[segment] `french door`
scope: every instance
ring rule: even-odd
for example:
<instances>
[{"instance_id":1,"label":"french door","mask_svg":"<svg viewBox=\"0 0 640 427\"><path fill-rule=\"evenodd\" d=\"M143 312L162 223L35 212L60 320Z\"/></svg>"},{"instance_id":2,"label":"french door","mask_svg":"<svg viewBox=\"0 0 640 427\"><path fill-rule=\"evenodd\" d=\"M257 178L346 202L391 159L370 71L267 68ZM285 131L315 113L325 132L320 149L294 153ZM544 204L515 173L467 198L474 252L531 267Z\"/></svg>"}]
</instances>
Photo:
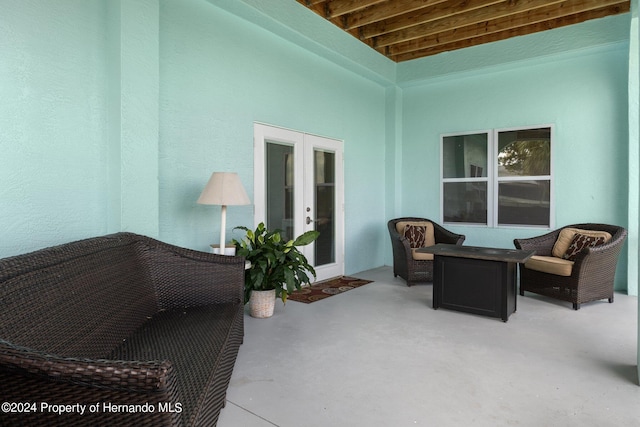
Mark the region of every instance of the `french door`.
<instances>
[{"instance_id":1,"label":"french door","mask_svg":"<svg viewBox=\"0 0 640 427\"><path fill-rule=\"evenodd\" d=\"M281 229L286 240L292 239L309 230L316 230L320 232L318 239L312 244L300 248L316 271L318 281L344 274L344 213L343 204L344 187L343 180L342 141L317 136L281 128L255 123L254 128L254 187L255 223L264 222L268 229Z\"/></svg>"}]
</instances>

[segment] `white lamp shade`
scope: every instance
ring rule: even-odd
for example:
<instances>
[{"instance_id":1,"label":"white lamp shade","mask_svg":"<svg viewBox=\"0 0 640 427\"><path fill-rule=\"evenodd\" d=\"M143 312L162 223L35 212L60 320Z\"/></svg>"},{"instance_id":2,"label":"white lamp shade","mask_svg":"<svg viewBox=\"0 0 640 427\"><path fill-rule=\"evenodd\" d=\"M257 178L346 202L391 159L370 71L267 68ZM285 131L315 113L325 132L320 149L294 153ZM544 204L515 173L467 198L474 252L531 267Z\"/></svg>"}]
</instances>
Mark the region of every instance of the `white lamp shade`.
<instances>
[{"instance_id":1,"label":"white lamp shade","mask_svg":"<svg viewBox=\"0 0 640 427\"><path fill-rule=\"evenodd\" d=\"M209 180L197 201L198 204L217 205L247 205L251 203L249 198L236 172L214 172L211 176Z\"/></svg>"}]
</instances>

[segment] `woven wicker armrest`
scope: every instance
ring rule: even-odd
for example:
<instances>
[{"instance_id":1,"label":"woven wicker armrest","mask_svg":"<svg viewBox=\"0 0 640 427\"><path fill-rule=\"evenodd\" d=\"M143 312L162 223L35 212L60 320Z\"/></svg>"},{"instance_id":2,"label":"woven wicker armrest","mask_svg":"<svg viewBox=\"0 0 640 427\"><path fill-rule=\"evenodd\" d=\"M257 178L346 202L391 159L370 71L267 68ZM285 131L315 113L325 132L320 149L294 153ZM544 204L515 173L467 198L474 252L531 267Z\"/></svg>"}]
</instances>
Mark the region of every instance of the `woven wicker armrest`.
<instances>
[{"instance_id":1,"label":"woven wicker armrest","mask_svg":"<svg viewBox=\"0 0 640 427\"><path fill-rule=\"evenodd\" d=\"M466 237L465 235L454 233L435 223L432 223L434 227L434 234L436 243L454 244L462 245Z\"/></svg>"},{"instance_id":2,"label":"woven wicker armrest","mask_svg":"<svg viewBox=\"0 0 640 427\"><path fill-rule=\"evenodd\" d=\"M412 252L409 240L405 236L398 233L394 224L393 226L389 225L389 231L391 234L391 238L392 250L394 258L394 264L397 263L404 264L408 260L412 258Z\"/></svg>"},{"instance_id":3,"label":"woven wicker armrest","mask_svg":"<svg viewBox=\"0 0 640 427\"><path fill-rule=\"evenodd\" d=\"M530 238L514 239L514 244L517 249L528 250L535 250L537 255L550 256L554 245L557 240L560 230L555 230L543 235Z\"/></svg>"},{"instance_id":4,"label":"woven wicker armrest","mask_svg":"<svg viewBox=\"0 0 640 427\"><path fill-rule=\"evenodd\" d=\"M393 227L389 227L389 231L391 235L392 239L396 240L396 239L400 241L404 245L408 247L409 245L409 241L405 236L401 234L396 230L395 225Z\"/></svg>"},{"instance_id":5,"label":"woven wicker armrest","mask_svg":"<svg viewBox=\"0 0 640 427\"><path fill-rule=\"evenodd\" d=\"M52 355L12 344L0 339L0 372L2 376L7 376L17 381L16 386L20 391L28 392L29 388L25 383L32 382L43 384L48 383L61 385L65 384L79 386L86 388L86 395L76 397L86 401L92 401L109 390L136 394L165 393L169 396L174 373L171 363L167 361L124 361L100 359L75 358ZM3 380L4 392L10 393L5 382ZM96 395L92 396L91 388L95 390Z\"/></svg>"},{"instance_id":6,"label":"woven wicker armrest","mask_svg":"<svg viewBox=\"0 0 640 427\"><path fill-rule=\"evenodd\" d=\"M50 355L11 345L5 341L0 341L0 381L3 400L25 405L29 411L11 411L2 415L1 425L41 426L124 425L147 426L152 427L182 425L182 413L160 410L183 401L176 385L177 375L169 361L146 362L78 359ZM42 407L46 404L47 408L56 407L70 408L71 412L59 413Z\"/></svg>"},{"instance_id":7,"label":"woven wicker armrest","mask_svg":"<svg viewBox=\"0 0 640 427\"><path fill-rule=\"evenodd\" d=\"M410 255L411 253L411 245L409 239L407 238L403 235L400 235L398 232L398 239L404 249L406 253L406 254Z\"/></svg>"},{"instance_id":8,"label":"woven wicker armrest","mask_svg":"<svg viewBox=\"0 0 640 427\"><path fill-rule=\"evenodd\" d=\"M242 303L244 281L245 261L243 257L217 255L183 248L152 239L146 238L142 250L152 277L160 308L165 309L223 303Z\"/></svg>"}]
</instances>

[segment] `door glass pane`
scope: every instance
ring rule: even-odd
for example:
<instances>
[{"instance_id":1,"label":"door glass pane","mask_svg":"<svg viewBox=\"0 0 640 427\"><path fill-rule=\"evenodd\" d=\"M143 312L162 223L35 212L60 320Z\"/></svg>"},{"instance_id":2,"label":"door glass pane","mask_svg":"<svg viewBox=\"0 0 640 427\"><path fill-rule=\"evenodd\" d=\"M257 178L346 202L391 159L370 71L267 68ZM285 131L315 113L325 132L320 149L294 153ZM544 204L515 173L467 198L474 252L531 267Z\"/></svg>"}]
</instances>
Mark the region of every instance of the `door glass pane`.
<instances>
[{"instance_id":1,"label":"door glass pane","mask_svg":"<svg viewBox=\"0 0 640 427\"><path fill-rule=\"evenodd\" d=\"M487 149L488 133L450 136L443 138L443 178L458 178L481 177L487 177Z\"/></svg>"},{"instance_id":2,"label":"door glass pane","mask_svg":"<svg viewBox=\"0 0 640 427\"><path fill-rule=\"evenodd\" d=\"M282 237L287 240L294 239L294 219L293 215L294 209L294 189L293 146L267 142L266 147L266 225L269 230L273 230L278 229L282 230Z\"/></svg>"},{"instance_id":3,"label":"door glass pane","mask_svg":"<svg viewBox=\"0 0 640 427\"><path fill-rule=\"evenodd\" d=\"M315 243L315 260L314 265L319 266L335 262L334 243L335 245L335 153L314 150L314 177L315 199L315 229L321 233Z\"/></svg>"},{"instance_id":4,"label":"door glass pane","mask_svg":"<svg viewBox=\"0 0 640 427\"><path fill-rule=\"evenodd\" d=\"M481 224L487 224L487 182L455 182L444 184L444 207L444 222L450 222L472 223Z\"/></svg>"},{"instance_id":5,"label":"door glass pane","mask_svg":"<svg viewBox=\"0 0 640 427\"><path fill-rule=\"evenodd\" d=\"M538 129L531 129L500 132L498 135L498 175L501 177L518 176L545 176L550 174L550 128L542 128Z\"/></svg>"},{"instance_id":6,"label":"door glass pane","mask_svg":"<svg viewBox=\"0 0 640 427\"><path fill-rule=\"evenodd\" d=\"M526 181L517 181L503 182L499 183L498 221L499 225L536 225L549 226L550 218L550 180L528 180Z\"/></svg>"}]
</instances>

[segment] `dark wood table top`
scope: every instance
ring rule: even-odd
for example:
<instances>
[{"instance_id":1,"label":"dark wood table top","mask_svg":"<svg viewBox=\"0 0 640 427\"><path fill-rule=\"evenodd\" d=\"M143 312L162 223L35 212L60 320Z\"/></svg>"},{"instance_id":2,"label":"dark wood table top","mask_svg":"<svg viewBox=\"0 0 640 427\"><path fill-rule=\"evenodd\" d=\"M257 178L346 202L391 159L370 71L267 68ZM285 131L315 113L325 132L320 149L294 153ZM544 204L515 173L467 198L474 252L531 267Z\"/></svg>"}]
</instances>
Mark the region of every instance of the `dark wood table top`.
<instances>
[{"instance_id":1,"label":"dark wood table top","mask_svg":"<svg viewBox=\"0 0 640 427\"><path fill-rule=\"evenodd\" d=\"M425 253L430 253L436 256L447 256L495 261L522 263L526 262L529 258L535 254L535 251L531 251L515 249L508 249L457 245L451 244L437 244L432 246L417 249L416 252Z\"/></svg>"}]
</instances>

